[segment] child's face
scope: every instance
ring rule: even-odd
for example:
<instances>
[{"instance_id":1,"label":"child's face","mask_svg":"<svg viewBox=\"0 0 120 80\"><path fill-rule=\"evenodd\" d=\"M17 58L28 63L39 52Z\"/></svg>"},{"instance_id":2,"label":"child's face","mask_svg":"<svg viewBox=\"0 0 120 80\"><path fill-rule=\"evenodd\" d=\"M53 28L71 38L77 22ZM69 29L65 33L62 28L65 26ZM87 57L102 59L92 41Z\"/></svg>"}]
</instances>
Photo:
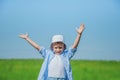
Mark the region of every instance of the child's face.
<instances>
[{"instance_id":1,"label":"child's face","mask_svg":"<svg viewBox=\"0 0 120 80\"><path fill-rule=\"evenodd\" d=\"M62 43L57 43L53 45L53 50L55 53L56 54L61 54L63 52L64 48L64 44Z\"/></svg>"}]
</instances>

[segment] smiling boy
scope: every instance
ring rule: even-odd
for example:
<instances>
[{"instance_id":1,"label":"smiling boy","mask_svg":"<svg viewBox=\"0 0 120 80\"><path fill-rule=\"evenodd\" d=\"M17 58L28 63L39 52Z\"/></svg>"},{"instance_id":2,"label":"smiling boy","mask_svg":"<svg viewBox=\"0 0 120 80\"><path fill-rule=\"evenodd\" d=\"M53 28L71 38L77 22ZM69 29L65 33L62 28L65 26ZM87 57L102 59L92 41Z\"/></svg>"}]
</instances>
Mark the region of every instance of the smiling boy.
<instances>
[{"instance_id":1,"label":"smiling boy","mask_svg":"<svg viewBox=\"0 0 120 80\"><path fill-rule=\"evenodd\" d=\"M50 47L51 49L49 50L45 49L45 48L40 46L29 38L27 33L25 34L18 35L20 36L20 37L24 39L29 43L35 48L36 48L43 57L44 59L44 61L41 68L39 75L38 80L73 80L72 74L72 70L70 64L70 60L74 55L74 54L76 51L81 37L82 33L83 32L85 27L84 28L84 24L81 24L79 28L75 31L77 31L77 36L72 46L68 49L66 49L66 44L64 42L63 35L54 35L52 38L51 46Z\"/></svg>"}]
</instances>

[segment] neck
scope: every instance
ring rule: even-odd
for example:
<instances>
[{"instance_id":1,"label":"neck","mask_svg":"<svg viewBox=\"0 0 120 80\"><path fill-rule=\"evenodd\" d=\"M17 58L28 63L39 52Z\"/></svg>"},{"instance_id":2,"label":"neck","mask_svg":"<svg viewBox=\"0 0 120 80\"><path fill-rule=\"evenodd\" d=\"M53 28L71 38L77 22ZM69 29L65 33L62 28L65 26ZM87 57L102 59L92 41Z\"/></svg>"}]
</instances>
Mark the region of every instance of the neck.
<instances>
[{"instance_id":1,"label":"neck","mask_svg":"<svg viewBox=\"0 0 120 80\"><path fill-rule=\"evenodd\" d=\"M60 55L62 53L55 53L56 55Z\"/></svg>"}]
</instances>

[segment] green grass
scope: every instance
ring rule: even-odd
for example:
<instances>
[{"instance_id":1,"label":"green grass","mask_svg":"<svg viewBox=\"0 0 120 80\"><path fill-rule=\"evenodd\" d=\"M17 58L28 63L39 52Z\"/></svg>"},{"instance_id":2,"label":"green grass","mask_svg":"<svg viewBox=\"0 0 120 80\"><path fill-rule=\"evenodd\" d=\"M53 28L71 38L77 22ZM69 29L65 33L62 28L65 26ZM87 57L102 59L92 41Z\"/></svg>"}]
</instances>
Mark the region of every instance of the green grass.
<instances>
[{"instance_id":1,"label":"green grass","mask_svg":"<svg viewBox=\"0 0 120 80\"><path fill-rule=\"evenodd\" d=\"M71 62L73 74L74 80L120 80L120 62L114 61L94 61L76 60L72 60ZM37 59L9 59L11 60L7 59L6 60L4 59L0 59L0 80L37 80L38 75L42 64L43 60Z\"/></svg>"},{"instance_id":2,"label":"green grass","mask_svg":"<svg viewBox=\"0 0 120 80\"><path fill-rule=\"evenodd\" d=\"M74 66L72 66L74 78L76 80L120 80L120 62L112 61L72 61L72 65Z\"/></svg>"}]
</instances>

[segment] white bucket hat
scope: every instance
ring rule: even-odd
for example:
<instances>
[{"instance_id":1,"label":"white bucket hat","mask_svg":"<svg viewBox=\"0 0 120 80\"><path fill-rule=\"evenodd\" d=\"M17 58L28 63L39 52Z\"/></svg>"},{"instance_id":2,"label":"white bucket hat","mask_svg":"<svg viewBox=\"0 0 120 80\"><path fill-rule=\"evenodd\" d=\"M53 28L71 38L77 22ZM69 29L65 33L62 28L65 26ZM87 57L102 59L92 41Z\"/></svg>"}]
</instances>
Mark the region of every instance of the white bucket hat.
<instances>
[{"instance_id":1,"label":"white bucket hat","mask_svg":"<svg viewBox=\"0 0 120 80\"><path fill-rule=\"evenodd\" d=\"M52 38L52 43L57 42L63 42L64 44L63 35L54 35Z\"/></svg>"}]
</instances>

